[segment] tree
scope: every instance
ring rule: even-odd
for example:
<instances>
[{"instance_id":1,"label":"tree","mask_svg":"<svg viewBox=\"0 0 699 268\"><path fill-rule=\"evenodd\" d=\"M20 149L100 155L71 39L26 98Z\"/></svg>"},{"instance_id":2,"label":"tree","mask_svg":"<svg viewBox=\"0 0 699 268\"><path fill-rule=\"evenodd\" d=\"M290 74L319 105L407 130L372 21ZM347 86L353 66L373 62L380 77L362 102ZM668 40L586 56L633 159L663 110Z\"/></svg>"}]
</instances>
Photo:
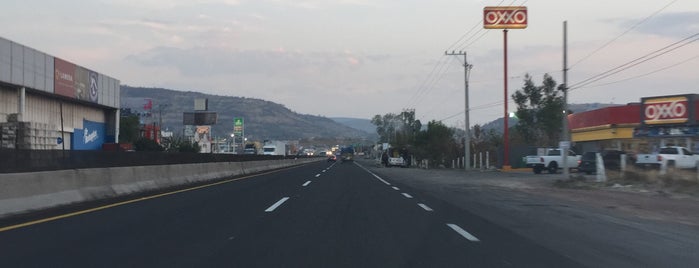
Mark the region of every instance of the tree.
<instances>
[{"instance_id":1,"label":"tree","mask_svg":"<svg viewBox=\"0 0 699 268\"><path fill-rule=\"evenodd\" d=\"M399 114L390 113L382 116L380 115L375 115L371 121L377 128L377 133L379 136L379 142L391 143L394 147L405 147L414 144L415 138L422 127L421 121L415 119L415 110L405 110Z\"/></svg>"},{"instance_id":2,"label":"tree","mask_svg":"<svg viewBox=\"0 0 699 268\"><path fill-rule=\"evenodd\" d=\"M167 149L168 152L191 152L196 153L200 152L200 147L198 143L194 143L185 138L181 136L175 136L177 137L173 137Z\"/></svg>"},{"instance_id":3,"label":"tree","mask_svg":"<svg viewBox=\"0 0 699 268\"><path fill-rule=\"evenodd\" d=\"M512 96L517 106L517 110L516 115L519 120L515 128L518 133L527 143L539 146L547 146L559 140L562 127L564 100L562 94L562 87L557 87L554 79L548 74L544 74L542 86L535 86L530 75L526 73L524 84L521 90L516 91Z\"/></svg>"},{"instance_id":4,"label":"tree","mask_svg":"<svg viewBox=\"0 0 699 268\"><path fill-rule=\"evenodd\" d=\"M138 139L134 142L134 150L139 151L164 151L164 148L159 144L153 140L151 140L143 137Z\"/></svg>"},{"instance_id":5,"label":"tree","mask_svg":"<svg viewBox=\"0 0 699 268\"><path fill-rule=\"evenodd\" d=\"M134 143L139 137L139 131L140 126L139 117L136 115L132 115L130 116L120 117L119 132L119 141L121 142Z\"/></svg>"},{"instance_id":6,"label":"tree","mask_svg":"<svg viewBox=\"0 0 699 268\"><path fill-rule=\"evenodd\" d=\"M416 152L418 157L424 159L428 159L432 164L437 165L442 164L447 165L447 161L453 159L455 153L456 145L453 137L454 133L454 130L447 127L440 121L431 120L433 121L428 122L427 129L420 132L416 139Z\"/></svg>"}]
</instances>

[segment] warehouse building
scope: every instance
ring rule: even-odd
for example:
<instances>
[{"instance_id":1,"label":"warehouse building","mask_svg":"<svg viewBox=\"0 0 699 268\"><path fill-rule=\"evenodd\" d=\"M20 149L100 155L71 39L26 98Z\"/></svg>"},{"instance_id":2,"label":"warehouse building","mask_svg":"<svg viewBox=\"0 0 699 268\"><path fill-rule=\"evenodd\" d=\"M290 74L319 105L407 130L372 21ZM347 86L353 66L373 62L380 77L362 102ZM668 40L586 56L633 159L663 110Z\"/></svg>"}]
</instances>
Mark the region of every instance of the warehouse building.
<instances>
[{"instance_id":1,"label":"warehouse building","mask_svg":"<svg viewBox=\"0 0 699 268\"><path fill-rule=\"evenodd\" d=\"M699 94L662 96L642 98L640 103L633 103L622 106L609 107L569 115L569 123L571 131L571 140L583 151L600 151L606 149L622 150L634 153L653 153L663 146L683 146L699 153Z\"/></svg>"},{"instance_id":2,"label":"warehouse building","mask_svg":"<svg viewBox=\"0 0 699 268\"><path fill-rule=\"evenodd\" d=\"M104 143L118 143L119 107L119 97L120 81L70 62L5 39L0 37L0 149L65 150L100 150Z\"/></svg>"}]
</instances>

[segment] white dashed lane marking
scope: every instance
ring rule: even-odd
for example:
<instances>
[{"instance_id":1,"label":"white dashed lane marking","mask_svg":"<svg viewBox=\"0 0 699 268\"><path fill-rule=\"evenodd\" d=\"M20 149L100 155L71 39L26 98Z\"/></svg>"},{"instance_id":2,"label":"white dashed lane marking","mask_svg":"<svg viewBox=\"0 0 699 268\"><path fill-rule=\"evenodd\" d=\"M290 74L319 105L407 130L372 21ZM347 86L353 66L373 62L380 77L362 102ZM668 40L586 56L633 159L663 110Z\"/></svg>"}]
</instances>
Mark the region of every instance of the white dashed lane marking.
<instances>
[{"instance_id":1,"label":"white dashed lane marking","mask_svg":"<svg viewBox=\"0 0 699 268\"><path fill-rule=\"evenodd\" d=\"M311 182L312 181L308 181L306 182L301 186L305 187L308 186Z\"/></svg>"},{"instance_id":2,"label":"white dashed lane marking","mask_svg":"<svg viewBox=\"0 0 699 268\"><path fill-rule=\"evenodd\" d=\"M473 242L477 242L480 241L480 240L463 229L457 225L449 223L446 225L461 235L465 238Z\"/></svg>"},{"instance_id":3,"label":"white dashed lane marking","mask_svg":"<svg viewBox=\"0 0 699 268\"><path fill-rule=\"evenodd\" d=\"M418 207L419 206L425 210L428 211L433 211L433 209L432 209L426 205L421 203L418 203Z\"/></svg>"},{"instance_id":4,"label":"white dashed lane marking","mask_svg":"<svg viewBox=\"0 0 699 268\"><path fill-rule=\"evenodd\" d=\"M401 190L397 187L393 186L392 188L397 191Z\"/></svg>"},{"instance_id":5,"label":"white dashed lane marking","mask_svg":"<svg viewBox=\"0 0 699 268\"><path fill-rule=\"evenodd\" d=\"M290 198L288 197L284 197L278 201L274 204L265 210L265 212L271 212L275 210L275 209L281 205Z\"/></svg>"},{"instance_id":6,"label":"white dashed lane marking","mask_svg":"<svg viewBox=\"0 0 699 268\"><path fill-rule=\"evenodd\" d=\"M407 193L403 193L401 194L407 198L414 198L412 196Z\"/></svg>"}]
</instances>

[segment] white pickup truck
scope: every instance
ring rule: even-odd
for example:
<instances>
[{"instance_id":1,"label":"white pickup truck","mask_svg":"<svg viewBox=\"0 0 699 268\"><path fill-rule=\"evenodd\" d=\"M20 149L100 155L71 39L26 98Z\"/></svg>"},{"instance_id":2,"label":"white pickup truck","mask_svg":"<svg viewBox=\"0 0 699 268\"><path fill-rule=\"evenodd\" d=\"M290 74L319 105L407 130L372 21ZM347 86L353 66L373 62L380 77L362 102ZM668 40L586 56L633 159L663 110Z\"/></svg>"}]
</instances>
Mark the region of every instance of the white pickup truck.
<instances>
[{"instance_id":1,"label":"white pickup truck","mask_svg":"<svg viewBox=\"0 0 699 268\"><path fill-rule=\"evenodd\" d=\"M668 167L674 168L691 169L696 168L699 163L699 154L695 154L689 151L687 148L678 146L669 146L665 147L661 147L657 154L638 154L636 157L636 166L659 168L665 160Z\"/></svg>"},{"instance_id":2,"label":"white pickup truck","mask_svg":"<svg viewBox=\"0 0 699 268\"><path fill-rule=\"evenodd\" d=\"M553 174L557 172L563 165L563 161L560 149L546 149L544 155L538 155L526 156L526 166L531 168L535 174L540 174L542 170L546 169L549 173ZM579 162L581 157L580 155L576 155L572 150L568 150L567 165L570 168L577 168Z\"/></svg>"}]
</instances>

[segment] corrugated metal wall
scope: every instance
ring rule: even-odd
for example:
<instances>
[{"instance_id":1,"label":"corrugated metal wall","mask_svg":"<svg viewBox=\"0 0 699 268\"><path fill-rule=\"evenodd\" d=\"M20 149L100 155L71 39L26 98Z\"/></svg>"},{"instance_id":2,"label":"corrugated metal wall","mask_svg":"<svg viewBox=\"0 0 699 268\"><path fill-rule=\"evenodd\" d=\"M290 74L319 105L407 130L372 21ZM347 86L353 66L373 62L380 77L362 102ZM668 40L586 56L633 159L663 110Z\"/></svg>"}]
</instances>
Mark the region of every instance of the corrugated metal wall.
<instances>
[{"instance_id":1,"label":"corrugated metal wall","mask_svg":"<svg viewBox=\"0 0 699 268\"><path fill-rule=\"evenodd\" d=\"M17 91L1 87L0 88L0 123L7 122L7 116L13 113L17 113L18 104Z\"/></svg>"},{"instance_id":2,"label":"corrugated metal wall","mask_svg":"<svg viewBox=\"0 0 699 268\"><path fill-rule=\"evenodd\" d=\"M54 75L55 71L54 66L55 57L0 37L0 82L21 86L54 94ZM98 98L97 103L106 106L116 108L120 107L119 97L120 85L119 80L113 78L102 74L98 74Z\"/></svg>"}]
</instances>

